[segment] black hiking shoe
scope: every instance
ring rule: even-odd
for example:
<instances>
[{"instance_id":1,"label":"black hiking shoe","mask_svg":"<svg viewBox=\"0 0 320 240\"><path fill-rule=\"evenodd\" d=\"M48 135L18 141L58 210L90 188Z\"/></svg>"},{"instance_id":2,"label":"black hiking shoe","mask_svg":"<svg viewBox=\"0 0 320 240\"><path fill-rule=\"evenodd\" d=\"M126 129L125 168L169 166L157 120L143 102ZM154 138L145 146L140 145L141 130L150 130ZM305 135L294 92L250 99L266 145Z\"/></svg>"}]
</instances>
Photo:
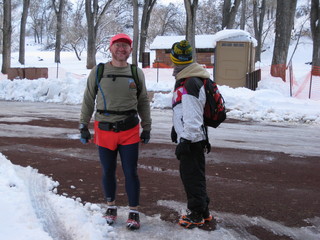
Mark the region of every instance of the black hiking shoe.
<instances>
[{"instance_id":1,"label":"black hiking shoe","mask_svg":"<svg viewBox=\"0 0 320 240\"><path fill-rule=\"evenodd\" d=\"M139 213L137 212L129 212L128 221L127 219L126 225L127 223L127 228L130 230L138 230L140 228L140 224Z\"/></svg>"},{"instance_id":2,"label":"black hiking shoe","mask_svg":"<svg viewBox=\"0 0 320 240\"><path fill-rule=\"evenodd\" d=\"M110 207L112 208L108 208L104 216L104 217L106 220L108 225L111 225L116 221L117 217L117 208L115 207Z\"/></svg>"},{"instance_id":3,"label":"black hiking shoe","mask_svg":"<svg viewBox=\"0 0 320 240\"><path fill-rule=\"evenodd\" d=\"M203 218L203 214L195 211L192 211L191 213L182 216L179 221L179 225L185 228L191 229L195 227L199 227L203 226L204 222L205 222Z\"/></svg>"}]
</instances>

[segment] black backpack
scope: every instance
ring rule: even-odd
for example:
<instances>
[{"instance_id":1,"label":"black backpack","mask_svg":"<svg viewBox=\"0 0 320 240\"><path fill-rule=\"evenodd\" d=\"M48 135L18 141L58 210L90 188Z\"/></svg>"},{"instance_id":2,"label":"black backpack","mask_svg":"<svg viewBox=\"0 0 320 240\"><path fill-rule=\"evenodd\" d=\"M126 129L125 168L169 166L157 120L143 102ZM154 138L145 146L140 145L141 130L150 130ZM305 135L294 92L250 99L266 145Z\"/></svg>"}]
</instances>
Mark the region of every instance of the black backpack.
<instances>
[{"instance_id":1,"label":"black backpack","mask_svg":"<svg viewBox=\"0 0 320 240\"><path fill-rule=\"evenodd\" d=\"M137 98L140 96L141 90L138 74L137 70L137 66L135 64L131 64L131 68L132 76L128 75L117 75L107 74L107 77L112 77L110 78L116 79L116 77L124 77L133 78L137 87ZM104 69L104 67L105 63L99 63L97 67L96 74L96 82L97 84L96 89L96 93L98 90L98 88L103 75Z\"/></svg>"},{"instance_id":2,"label":"black backpack","mask_svg":"<svg viewBox=\"0 0 320 240\"><path fill-rule=\"evenodd\" d=\"M137 66L135 64L131 64L131 71L132 75L123 75L107 74L107 77L112 78L115 80L118 77L122 77L133 78L137 87L137 99L139 98L141 91L141 87L139 79L137 70ZM96 93L98 92L98 88L100 88L100 82L102 78L104 70L104 67L105 63L99 63L96 70ZM114 114L125 115L129 115L136 112L135 110L121 111L115 111L107 110L105 100L104 103L104 110L98 109L97 112L107 114ZM100 89L104 99L105 99L104 93L103 93L102 89Z\"/></svg>"}]
</instances>

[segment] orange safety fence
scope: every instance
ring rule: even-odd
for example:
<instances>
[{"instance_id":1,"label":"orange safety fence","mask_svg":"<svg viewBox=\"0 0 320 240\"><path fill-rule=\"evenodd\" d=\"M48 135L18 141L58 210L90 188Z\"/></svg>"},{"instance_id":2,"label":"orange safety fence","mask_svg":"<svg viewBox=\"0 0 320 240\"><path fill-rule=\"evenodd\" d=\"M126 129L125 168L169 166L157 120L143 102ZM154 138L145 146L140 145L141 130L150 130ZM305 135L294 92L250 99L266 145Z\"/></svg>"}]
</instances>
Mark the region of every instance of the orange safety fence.
<instances>
[{"instance_id":1,"label":"orange safety fence","mask_svg":"<svg viewBox=\"0 0 320 240\"><path fill-rule=\"evenodd\" d=\"M170 66L164 63L156 62L154 63L153 64L153 68L172 68L172 66Z\"/></svg>"},{"instance_id":2,"label":"orange safety fence","mask_svg":"<svg viewBox=\"0 0 320 240\"><path fill-rule=\"evenodd\" d=\"M271 65L270 70L270 74L274 77L279 77L285 82L290 83L290 96L297 98L304 99L320 100L320 66L312 66L311 70L307 71L305 75L297 80L291 63L289 63L287 67L283 64ZM268 71L266 68L264 71Z\"/></svg>"},{"instance_id":3,"label":"orange safety fence","mask_svg":"<svg viewBox=\"0 0 320 240\"><path fill-rule=\"evenodd\" d=\"M306 98L307 97L306 94L306 90L308 87L310 82L311 72L309 72L305 77L303 81L299 86L298 90L294 92L294 97ZM306 96L303 96L304 95Z\"/></svg>"},{"instance_id":4,"label":"orange safety fence","mask_svg":"<svg viewBox=\"0 0 320 240\"><path fill-rule=\"evenodd\" d=\"M312 66L311 74L314 76L320 76L320 66Z\"/></svg>"},{"instance_id":5,"label":"orange safety fence","mask_svg":"<svg viewBox=\"0 0 320 240\"><path fill-rule=\"evenodd\" d=\"M282 78L283 81L286 81L286 71L287 67L286 64L273 64L275 65L271 65L271 70L270 72L273 77L278 77Z\"/></svg>"},{"instance_id":6,"label":"orange safety fence","mask_svg":"<svg viewBox=\"0 0 320 240\"><path fill-rule=\"evenodd\" d=\"M316 75L314 74L315 72L311 70L304 78L304 80L299 84L299 88L295 92L294 97L303 99L307 99L307 98L315 100L320 100L320 75Z\"/></svg>"}]
</instances>

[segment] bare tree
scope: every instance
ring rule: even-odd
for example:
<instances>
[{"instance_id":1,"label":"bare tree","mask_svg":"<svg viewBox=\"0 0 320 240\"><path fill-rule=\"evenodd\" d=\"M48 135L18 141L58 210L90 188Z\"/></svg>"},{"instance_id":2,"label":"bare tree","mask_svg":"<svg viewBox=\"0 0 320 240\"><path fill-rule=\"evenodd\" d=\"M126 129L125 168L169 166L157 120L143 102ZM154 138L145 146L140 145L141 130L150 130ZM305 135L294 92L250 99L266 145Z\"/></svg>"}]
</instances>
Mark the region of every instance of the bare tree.
<instances>
[{"instance_id":1,"label":"bare tree","mask_svg":"<svg viewBox=\"0 0 320 240\"><path fill-rule=\"evenodd\" d=\"M132 63L137 65L137 56L139 41L139 15L138 0L132 0L133 6L133 42L132 59Z\"/></svg>"},{"instance_id":2,"label":"bare tree","mask_svg":"<svg viewBox=\"0 0 320 240\"><path fill-rule=\"evenodd\" d=\"M9 69L11 65L11 40L12 32L11 13L11 0L4 0L3 3L3 43L2 62L2 68L1 72L4 74L7 74Z\"/></svg>"},{"instance_id":3,"label":"bare tree","mask_svg":"<svg viewBox=\"0 0 320 240\"><path fill-rule=\"evenodd\" d=\"M171 2L168 6L160 5L155 6L155 7L152 14L150 19L149 36L148 41L152 42L152 41L155 37L159 35L161 36L168 35L172 34L185 35L185 20L186 22L185 15L184 11L180 11L179 7L175 5Z\"/></svg>"},{"instance_id":4,"label":"bare tree","mask_svg":"<svg viewBox=\"0 0 320 240\"><path fill-rule=\"evenodd\" d=\"M241 0L234 0L232 5L231 0L224 0L223 11L222 29L226 28L228 29L232 29L235 22L235 18L240 4Z\"/></svg>"},{"instance_id":5,"label":"bare tree","mask_svg":"<svg viewBox=\"0 0 320 240\"><path fill-rule=\"evenodd\" d=\"M85 9L87 21L87 33L88 37L87 46L87 63L86 65L87 69L92 69L96 64L96 58L95 60L96 52L96 41L97 33L101 20L102 17L105 13L113 0L106 0L104 5L100 7L98 4L98 0L85 0Z\"/></svg>"},{"instance_id":6,"label":"bare tree","mask_svg":"<svg viewBox=\"0 0 320 240\"><path fill-rule=\"evenodd\" d=\"M86 41L87 37L86 32L86 27L83 20L85 15L84 6L84 1L81 1L77 3L76 8L74 12L72 12L70 19L68 19L66 26L66 31L64 31L65 44L64 48L70 50L74 51L78 60L80 61L81 59L81 53L85 50L86 46Z\"/></svg>"},{"instance_id":7,"label":"bare tree","mask_svg":"<svg viewBox=\"0 0 320 240\"><path fill-rule=\"evenodd\" d=\"M56 2L56 0L52 0L52 4L57 20L56 32L55 51L55 60L53 60L57 63L60 63L61 41L62 27L63 18L63 14L66 1L67 0L59 0L59 2Z\"/></svg>"},{"instance_id":8,"label":"bare tree","mask_svg":"<svg viewBox=\"0 0 320 240\"><path fill-rule=\"evenodd\" d=\"M266 2L267 10L267 18L268 20L276 18L275 17L275 13L274 13L276 8L277 2L277 0L269 0Z\"/></svg>"},{"instance_id":9,"label":"bare tree","mask_svg":"<svg viewBox=\"0 0 320 240\"><path fill-rule=\"evenodd\" d=\"M25 64L25 41L26 27L26 23L28 15L28 12L30 4L30 0L23 0L23 10L21 19L20 30L20 34L19 51L19 61L21 64Z\"/></svg>"},{"instance_id":10,"label":"bare tree","mask_svg":"<svg viewBox=\"0 0 320 240\"><path fill-rule=\"evenodd\" d=\"M133 17L132 4L132 0L120 0L116 1L113 1L108 8L104 15L101 16L99 27L97 31L96 40L96 54L98 51L107 57L109 57L108 49L111 36L118 33L123 32L127 32L127 29L133 29ZM88 37L86 32L85 34L86 38Z\"/></svg>"},{"instance_id":11,"label":"bare tree","mask_svg":"<svg viewBox=\"0 0 320 240\"><path fill-rule=\"evenodd\" d=\"M246 12L247 0L242 0L241 16L240 21L240 29L244 30L245 28L246 16Z\"/></svg>"},{"instance_id":12,"label":"bare tree","mask_svg":"<svg viewBox=\"0 0 320 240\"><path fill-rule=\"evenodd\" d=\"M272 63L271 70L271 75L275 77L281 77L285 82L286 74L285 76L287 58L289 45L291 36L291 32L293 28L294 22L295 11L297 3L297 0L277 0L276 24L275 35L275 43L273 53Z\"/></svg>"},{"instance_id":13,"label":"bare tree","mask_svg":"<svg viewBox=\"0 0 320 240\"><path fill-rule=\"evenodd\" d=\"M51 0L49 1L51 2L40 0L32 0L31 2L30 0L29 12L29 16L31 20L30 22L34 35L34 39L36 43L41 43L42 45L44 36L47 36L47 41L48 43L48 38L50 38L52 34L51 35L52 15L50 14L53 14L51 10L52 8L52 4Z\"/></svg>"},{"instance_id":14,"label":"bare tree","mask_svg":"<svg viewBox=\"0 0 320 240\"><path fill-rule=\"evenodd\" d=\"M255 55L255 59L256 61L260 61L261 59L261 55L262 39L263 29L265 12L266 8L265 0L261 0L261 4L259 7L259 0L253 0L253 17L254 29L255 37L257 41L257 45Z\"/></svg>"},{"instance_id":15,"label":"bare tree","mask_svg":"<svg viewBox=\"0 0 320 240\"><path fill-rule=\"evenodd\" d=\"M148 36L148 31L150 20L152 10L157 0L144 0L143 13L142 12L141 27L140 39L139 58L139 62L142 62L143 51L144 53L145 51L146 40Z\"/></svg>"},{"instance_id":16,"label":"bare tree","mask_svg":"<svg viewBox=\"0 0 320 240\"><path fill-rule=\"evenodd\" d=\"M195 38L195 32L196 16L198 5L198 0L184 0L184 3L186 11L187 18L186 29L186 38L189 42L192 47L193 51L193 55L194 61L197 61L196 57Z\"/></svg>"},{"instance_id":17,"label":"bare tree","mask_svg":"<svg viewBox=\"0 0 320 240\"><path fill-rule=\"evenodd\" d=\"M222 2L212 2L212 0L208 0L204 1L200 1L197 11L196 32L196 34L213 34L221 30L222 15L221 12L222 6Z\"/></svg>"},{"instance_id":18,"label":"bare tree","mask_svg":"<svg viewBox=\"0 0 320 240\"><path fill-rule=\"evenodd\" d=\"M312 0L311 3L311 12L310 16L311 29L313 41L313 49L312 62L313 74L316 75L320 76L320 5L319 0Z\"/></svg>"}]
</instances>

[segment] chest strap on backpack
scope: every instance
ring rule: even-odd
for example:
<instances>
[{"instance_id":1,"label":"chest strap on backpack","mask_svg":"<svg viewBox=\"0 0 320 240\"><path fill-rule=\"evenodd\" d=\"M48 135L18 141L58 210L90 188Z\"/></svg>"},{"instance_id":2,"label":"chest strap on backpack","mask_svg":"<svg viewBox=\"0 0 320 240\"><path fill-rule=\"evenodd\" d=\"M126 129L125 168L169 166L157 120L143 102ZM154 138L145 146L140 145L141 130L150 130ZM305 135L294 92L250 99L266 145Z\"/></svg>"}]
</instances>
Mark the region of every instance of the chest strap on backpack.
<instances>
[{"instance_id":1,"label":"chest strap on backpack","mask_svg":"<svg viewBox=\"0 0 320 240\"><path fill-rule=\"evenodd\" d=\"M105 110L98 109L97 112L101 114L105 114L105 113L109 114L124 115L133 115L137 113L137 111L132 109L133 110L121 111Z\"/></svg>"},{"instance_id":2,"label":"chest strap on backpack","mask_svg":"<svg viewBox=\"0 0 320 240\"><path fill-rule=\"evenodd\" d=\"M135 110L121 111L117 111L107 110L106 96L105 95L102 88L101 87L100 82L103 76L104 70L104 63L99 63L97 67L96 74L96 85L95 90L97 95L98 89L99 89L102 95L104 107L104 111L99 109L97 111L98 113L107 115L110 114L125 115L129 115L137 113L137 111ZM128 75L121 75L109 74L105 77L112 78L113 81L115 81L117 77L133 78L134 81L137 87L137 98L138 100L141 92L141 88L137 70L137 65L133 64L131 64L131 72L132 76Z\"/></svg>"},{"instance_id":3,"label":"chest strap on backpack","mask_svg":"<svg viewBox=\"0 0 320 240\"><path fill-rule=\"evenodd\" d=\"M121 75L111 74L107 74L106 77L108 78L112 78L112 81L115 81L117 77L128 78L133 78L133 76L129 75Z\"/></svg>"}]
</instances>

